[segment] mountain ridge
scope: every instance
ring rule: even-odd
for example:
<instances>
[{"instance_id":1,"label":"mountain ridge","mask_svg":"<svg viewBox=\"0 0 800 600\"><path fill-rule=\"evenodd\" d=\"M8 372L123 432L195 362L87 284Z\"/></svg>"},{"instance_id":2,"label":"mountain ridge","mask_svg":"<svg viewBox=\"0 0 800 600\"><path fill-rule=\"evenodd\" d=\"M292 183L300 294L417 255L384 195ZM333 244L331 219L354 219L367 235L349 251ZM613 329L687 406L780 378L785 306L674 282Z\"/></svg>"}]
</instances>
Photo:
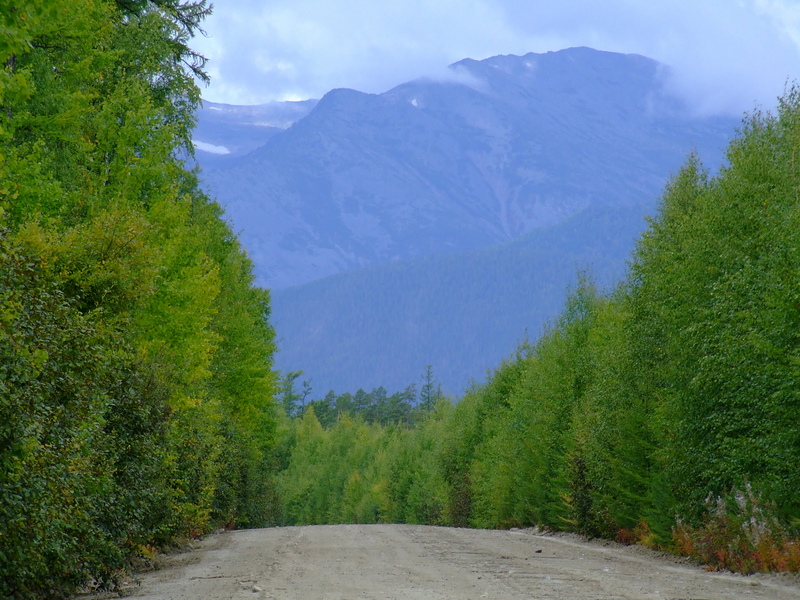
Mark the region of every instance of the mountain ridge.
<instances>
[{"instance_id":1,"label":"mountain ridge","mask_svg":"<svg viewBox=\"0 0 800 600\"><path fill-rule=\"evenodd\" d=\"M282 341L276 364L282 371L303 369L322 393L382 385L402 389L432 364L445 388L454 393L508 355L524 331L536 332L559 310L570 281L590 256L597 257L591 270L604 282L623 276L632 240L645 228L644 216L653 213L666 181L694 150L713 172L723 163L722 151L740 121L725 117L698 117L664 90L666 67L646 57L577 48L544 54L508 55L454 63L449 80L416 79L377 95L339 88L308 104L292 106L296 118L283 129L248 129L250 148L223 156L197 151L207 189L220 200L256 267L257 283L272 288L274 325ZM437 308L436 299L456 293L434 275L467 289L464 301ZM536 251L507 251L517 239L522 247L533 239L551 240ZM515 262L529 261L548 278L527 277ZM561 234L566 226L581 243L580 247ZM424 285L432 290L428 296L407 292ZM524 296L535 297L538 307L525 308ZM393 298L402 299L393 312L385 308ZM223 138L199 140L225 147ZM509 290L503 297L489 288ZM458 313L462 326L448 317ZM493 256L497 267L486 267Z\"/></svg>"},{"instance_id":2,"label":"mountain ridge","mask_svg":"<svg viewBox=\"0 0 800 600\"><path fill-rule=\"evenodd\" d=\"M710 137L721 147L720 122L675 116L675 106L663 97L658 63L638 56L603 53L583 48L550 53L499 57L457 64L485 84L484 90L453 81L415 80L378 95L339 88L324 95L305 116L268 138L264 144L246 154L215 162L199 157L209 189L224 204L256 264L259 284L279 290L353 268L440 252L471 250L499 243L537 227L552 225L593 203L645 203L663 185L665 160L673 170L692 145L703 145Z\"/></svg>"},{"instance_id":3,"label":"mountain ridge","mask_svg":"<svg viewBox=\"0 0 800 600\"><path fill-rule=\"evenodd\" d=\"M534 231L500 245L464 253L444 254L372 266L331 276L304 285L273 292L274 323L278 334L277 367L283 372L303 370L313 389L313 397L323 397L330 389L340 392L383 386L390 390L402 390L409 384L418 383L428 364L446 393L459 395L471 381L478 381L510 354L527 335L535 339L560 312L568 289L577 281L578 273L585 273L602 289L611 290L625 273L625 259L633 248L635 231L644 224L644 217L636 207L618 207L611 210L591 206L557 226ZM562 249L555 257L552 248Z\"/></svg>"}]
</instances>

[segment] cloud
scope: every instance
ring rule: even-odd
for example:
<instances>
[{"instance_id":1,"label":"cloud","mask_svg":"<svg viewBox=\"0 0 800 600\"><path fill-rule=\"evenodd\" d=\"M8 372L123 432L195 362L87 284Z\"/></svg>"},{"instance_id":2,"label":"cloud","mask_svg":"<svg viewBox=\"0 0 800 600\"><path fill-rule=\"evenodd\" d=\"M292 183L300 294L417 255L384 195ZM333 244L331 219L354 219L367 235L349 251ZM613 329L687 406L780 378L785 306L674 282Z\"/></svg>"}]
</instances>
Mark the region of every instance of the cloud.
<instances>
[{"instance_id":1,"label":"cloud","mask_svg":"<svg viewBox=\"0 0 800 600\"><path fill-rule=\"evenodd\" d=\"M772 106L788 79L800 78L800 5L793 0L663 0L644 2L633 0L610 0L602 3L580 0L569 1L567 10L557 3L528 5L512 0L504 0L503 6L513 27L533 35L557 35L569 45L577 42L604 50L639 53L671 66L668 88L690 102L699 113L735 113L751 109L757 104Z\"/></svg>"},{"instance_id":2,"label":"cloud","mask_svg":"<svg viewBox=\"0 0 800 600\"><path fill-rule=\"evenodd\" d=\"M439 0L435 3L427 0L386 1L377 3L372 0L272 0L265 2L250 0L227 0L217 4L213 15L205 26L210 37L195 39L195 48L210 58L209 69L213 83L204 95L213 101L249 103L318 97L335 87L348 87L374 93L381 92L410 79L444 72L448 64L466 57L486 57L507 50L509 32L501 13L489 0ZM522 51L526 45L520 40L514 47Z\"/></svg>"},{"instance_id":3,"label":"cloud","mask_svg":"<svg viewBox=\"0 0 800 600\"><path fill-rule=\"evenodd\" d=\"M689 100L698 112L743 112L758 103L770 108L788 80L800 79L800 3L793 0L609 0L599 3L594 0L455 0L266 0L218 0L214 14L205 26L211 37L196 40L196 48L209 57L213 84L204 94L209 100L240 104L319 97L332 88L348 87L375 94L420 76L441 77L448 64L467 57L480 59L499 54L524 54L584 45L604 50L639 53L672 66L669 89Z\"/></svg>"},{"instance_id":4,"label":"cloud","mask_svg":"<svg viewBox=\"0 0 800 600\"><path fill-rule=\"evenodd\" d=\"M198 150L214 154L223 155L230 154L230 150L224 146L215 145L208 143L196 140L192 140L194 146Z\"/></svg>"}]
</instances>

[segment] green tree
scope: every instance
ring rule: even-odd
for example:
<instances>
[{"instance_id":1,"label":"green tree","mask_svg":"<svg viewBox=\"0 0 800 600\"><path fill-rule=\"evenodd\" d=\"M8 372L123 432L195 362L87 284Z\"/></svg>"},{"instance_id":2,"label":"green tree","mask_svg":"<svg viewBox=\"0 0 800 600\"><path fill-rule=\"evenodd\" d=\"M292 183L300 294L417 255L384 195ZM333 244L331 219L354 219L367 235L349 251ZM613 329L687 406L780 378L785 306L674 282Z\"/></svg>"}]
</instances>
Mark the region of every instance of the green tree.
<instances>
[{"instance_id":1,"label":"green tree","mask_svg":"<svg viewBox=\"0 0 800 600\"><path fill-rule=\"evenodd\" d=\"M441 385L436 382L433 373L432 365L427 365L423 379L423 384L420 390L420 404L423 410L427 412L432 411L437 402L442 396Z\"/></svg>"},{"instance_id":2,"label":"green tree","mask_svg":"<svg viewBox=\"0 0 800 600\"><path fill-rule=\"evenodd\" d=\"M40 262L8 242L0 235L0 351L0 423L0 518L4 524L0 538L0 594L5 597L59 597L93 577L101 584L112 584L131 552L152 538L154 529L161 525L164 500L162 462L168 412L166 401L167 391L120 336L107 329L97 314L83 315L49 279Z\"/></svg>"},{"instance_id":3,"label":"green tree","mask_svg":"<svg viewBox=\"0 0 800 600\"><path fill-rule=\"evenodd\" d=\"M691 159L667 188L659 214L637 248L631 272L631 337L639 369L648 378L642 382L642 392L653 398L661 432L658 455L660 480L669 495L659 495L661 513L678 513L698 523L707 493L723 494L748 483L778 505L785 518L798 516L796 455L800 431L788 416L797 411L797 329L791 325L798 319L797 274L797 157L800 147L800 103L797 89L792 89L781 99L777 116L754 113L728 151L729 166L713 179L706 177L696 159Z\"/></svg>"},{"instance_id":4,"label":"green tree","mask_svg":"<svg viewBox=\"0 0 800 600\"><path fill-rule=\"evenodd\" d=\"M3 428L0 461L4 464L0 509L9 529L0 538L0 578L5 596L34 597L64 595L91 578L112 587L119 567L145 545L208 530L214 520L245 525L274 523L277 503L272 475L276 459L275 375L271 372L275 338L269 323L269 295L253 286L252 266L222 217L222 210L200 192L196 175L186 170L180 157L192 152L191 132L200 95L195 79L204 79L203 59L187 45L209 10L205 2L77 0L29 0L0 11L0 107L0 227L2 358L3 422L20 423Z\"/></svg>"}]
</instances>

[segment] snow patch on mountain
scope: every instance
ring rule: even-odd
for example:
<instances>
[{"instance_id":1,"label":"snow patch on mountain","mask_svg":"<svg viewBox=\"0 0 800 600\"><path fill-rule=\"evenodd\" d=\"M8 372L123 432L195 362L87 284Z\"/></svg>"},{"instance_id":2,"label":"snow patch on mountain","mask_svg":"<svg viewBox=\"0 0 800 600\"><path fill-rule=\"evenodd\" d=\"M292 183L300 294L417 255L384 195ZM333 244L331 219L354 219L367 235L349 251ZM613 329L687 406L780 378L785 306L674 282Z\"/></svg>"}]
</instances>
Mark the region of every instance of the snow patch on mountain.
<instances>
[{"instance_id":1,"label":"snow patch on mountain","mask_svg":"<svg viewBox=\"0 0 800 600\"><path fill-rule=\"evenodd\" d=\"M216 145L196 140L192 140L194 147L198 150L209 153L219 155L225 155L230 154L230 150L224 146Z\"/></svg>"}]
</instances>

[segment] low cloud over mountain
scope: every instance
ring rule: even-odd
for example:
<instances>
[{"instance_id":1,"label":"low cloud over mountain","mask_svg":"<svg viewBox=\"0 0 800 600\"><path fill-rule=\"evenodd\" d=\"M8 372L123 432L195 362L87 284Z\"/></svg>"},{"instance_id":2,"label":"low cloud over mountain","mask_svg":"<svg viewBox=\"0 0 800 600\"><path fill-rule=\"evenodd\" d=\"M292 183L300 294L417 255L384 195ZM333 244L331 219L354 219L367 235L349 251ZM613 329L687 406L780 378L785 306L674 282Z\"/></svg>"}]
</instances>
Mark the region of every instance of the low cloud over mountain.
<instances>
[{"instance_id":1,"label":"low cloud over mountain","mask_svg":"<svg viewBox=\"0 0 800 600\"><path fill-rule=\"evenodd\" d=\"M553 304L560 305L566 284L589 255L603 258L594 268L610 281L622 274L631 241L644 226L643 216L652 213L668 176L695 150L714 169L738 122L725 117L698 118L663 91L663 67L648 58L575 48L558 52L461 61L451 67L454 77L414 80L377 96L346 89L332 90L316 103L278 103L261 107L207 106L200 114L195 139L204 179L211 193L221 201L255 264L259 283L274 290L274 324L283 339L279 367L305 370L322 388L364 386L415 381L425 364L454 366L439 369L440 379L455 391L469 376L479 378L513 348L510 331L538 333ZM441 319L415 301L401 302L392 314L386 314L386 290L371 289L375 301L365 306L346 293L325 295L312 285L285 292L309 312L300 316L283 303L282 290L367 267L394 269L398 262L450 255L473 256L484 251L514 261L521 255L493 249L519 240L549 240L546 256L537 258L552 276L509 282L508 293L488 304L473 293L463 301L463 318L478 322L486 310L505 314L495 339L485 339L486 353L471 347L469 360L458 358L467 348L458 331L441 331ZM393 373L367 372L354 347L390 353L398 322L419 341L382 362L396 365ZM342 321L352 317L363 322L393 324L384 332L376 325L363 335L386 339L384 345L340 339L349 334L316 317L333 313ZM536 306L518 315L522 299L538 297L543 286L556 291L544 310ZM328 357L348 355L347 369L303 350L311 344L324 347ZM465 269L448 259L436 267L440 279L447 280L441 269ZM581 242L549 234L575 223L570 232ZM350 285L354 278L340 275L325 286ZM410 270L405 286L414 289L413 273L423 268ZM609 231L625 243L608 245ZM424 340L434 332L439 339L433 346ZM507 264L494 270L512 276ZM476 290L487 287L476 281L469 284ZM407 293L392 287L392 295ZM439 294L453 293L443 286Z\"/></svg>"}]
</instances>

